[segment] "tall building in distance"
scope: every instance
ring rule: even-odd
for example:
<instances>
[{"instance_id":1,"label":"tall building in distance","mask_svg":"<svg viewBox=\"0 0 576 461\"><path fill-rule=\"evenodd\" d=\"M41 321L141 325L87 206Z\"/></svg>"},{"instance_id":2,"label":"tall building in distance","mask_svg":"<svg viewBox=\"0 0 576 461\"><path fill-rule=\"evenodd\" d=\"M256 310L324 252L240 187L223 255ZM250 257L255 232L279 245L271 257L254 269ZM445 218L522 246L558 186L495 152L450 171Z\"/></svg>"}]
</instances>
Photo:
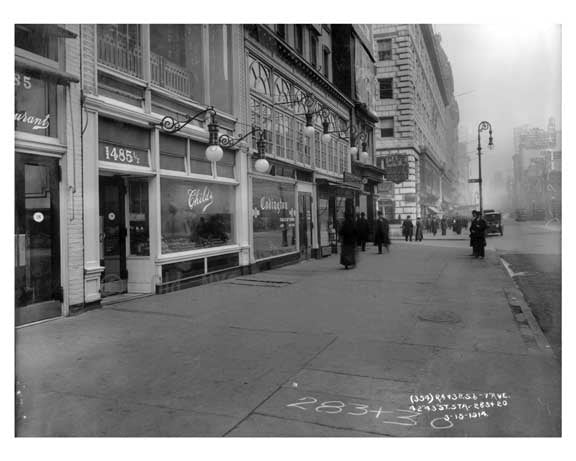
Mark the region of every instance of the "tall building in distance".
<instances>
[{"instance_id":1,"label":"tall building in distance","mask_svg":"<svg viewBox=\"0 0 576 461\"><path fill-rule=\"evenodd\" d=\"M561 218L561 176L562 132L556 129L556 123L554 118L550 118L546 128L533 127L528 125L524 125L513 129L514 143L513 170L513 200L514 208L520 213L524 214L533 219L544 219Z\"/></svg>"},{"instance_id":2,"label":"tall building in distance","mask_svg":"<svg viewBox=\"0 0 576 461\"><path fill-rule=\"evenodd\" d=\"M373 26L377 74L376 111L379 117L376 141L376 152L378 163L386 172L386 179L381 186L381 206L391 219L447 213L459 204L459 172L463 167L458 158L458 131L459 113L454 94L453 76L448 58L442 49L439 35L435 34L430 24L384 24Z\"/></svg>"}]
</instances>

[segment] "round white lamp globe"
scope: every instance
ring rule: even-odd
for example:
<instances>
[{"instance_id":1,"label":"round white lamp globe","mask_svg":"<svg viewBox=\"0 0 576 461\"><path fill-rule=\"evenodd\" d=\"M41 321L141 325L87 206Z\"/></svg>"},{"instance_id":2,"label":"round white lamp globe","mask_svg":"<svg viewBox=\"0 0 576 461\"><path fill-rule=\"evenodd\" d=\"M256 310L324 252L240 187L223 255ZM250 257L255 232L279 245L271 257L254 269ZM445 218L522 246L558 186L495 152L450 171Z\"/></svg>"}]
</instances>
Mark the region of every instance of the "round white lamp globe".
<instances>
[{"instance_id":1,"label":"round white lamp globe","mask_svg":"<svg viewBox=\"0 0 576 461\"><path fill-rule=\"evenodd\" d=\"M217 162L221 160L223 156L223 152L222 148L218 145L212 145L208 146L205 153L207 160Z\"/></svg>"},{"instance_id":2,"label":"round white lamp globe","mask_svg":"<svg viewBox=\"0 0 576 461\"><path fill-rule=\"evenodd\" d=\"M369 156L368 152L364 151L362 153L361 151L360 158L361 162L365 163L369 160Z\"/></svg>"},{"instance_id":3,"label":"round white lamp globe","mask_svg":"<svg viewBox=\"0 0 576 461\"><path fill-rule=\"evenodd\" d=\"M259 159L255 161L255 170L261 173L265 173L268 171L269 167L269 163L266 159L262 158Z\"/></svg>"},{"instance_id":4,"label":"round white lamp globe","mask_svg":"<svg viewBox=\"0 0 576 461\"><path fill-rule=\"evenodd\" d=\"M355 156L358 152L358 148L355 146L351 146L349 149L349 154Z\"/></svg>"},{"instance_id":5,"label":"round white lamp globe","mask_svg":"<svg viewBox=\"0 0 576 461\"><path fill-rule=\"evenodd\" d=\"M315 130L313 126L305 126L303 130L305 135L309 137L313 135L315 131Z\"/></svg>"},{"instance_id":6,"label":"round white lamp globe","mask_svg":"<svg viewBox=\"0 0 576 461\"><path fill-rule=\"evenodd\" d=\"M324 144L328 144L329 143L331 139L331 135L328 133L326 133L322 135L322 141Z\"/></svg>"}]
</instances>

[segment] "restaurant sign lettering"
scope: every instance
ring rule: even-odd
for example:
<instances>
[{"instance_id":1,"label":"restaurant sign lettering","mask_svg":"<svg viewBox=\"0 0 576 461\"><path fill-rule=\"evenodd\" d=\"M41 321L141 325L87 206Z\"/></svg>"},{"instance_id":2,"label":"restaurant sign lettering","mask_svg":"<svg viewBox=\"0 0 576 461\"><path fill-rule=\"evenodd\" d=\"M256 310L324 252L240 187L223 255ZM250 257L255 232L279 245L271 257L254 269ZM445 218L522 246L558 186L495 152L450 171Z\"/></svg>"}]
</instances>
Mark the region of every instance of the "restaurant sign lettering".
<instances>
[{"instance_id":1,"label":"restaurant sign lettering","mask_svg":"<svg viewBox=\"0 0 576 461\"><path fill-rule=\"evenodd\" d=\"M387 180L391 181L396 184L399 184L408 180L409 176L409 167L408 156L404 154L391 154L383 157L383 165L385 172L384 176Z\"/></svg>"}]
</instances>

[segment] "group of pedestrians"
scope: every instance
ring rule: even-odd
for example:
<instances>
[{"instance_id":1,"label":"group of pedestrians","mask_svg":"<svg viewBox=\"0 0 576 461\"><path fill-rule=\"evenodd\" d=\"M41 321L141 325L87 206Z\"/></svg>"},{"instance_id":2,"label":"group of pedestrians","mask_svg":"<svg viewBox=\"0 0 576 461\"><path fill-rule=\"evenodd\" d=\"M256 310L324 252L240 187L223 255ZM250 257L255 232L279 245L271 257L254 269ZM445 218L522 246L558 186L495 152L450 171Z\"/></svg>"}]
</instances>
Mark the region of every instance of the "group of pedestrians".
<instances>
[{"instance_id":1,"label":"group of pedestrians","mask_svg":"<svg viewBox=\"0 0 576 461\"><path fill-rule=\"evenodd\" d=\"M355 222L353 213L346 213L344 221L339 231L341 242L341 250L340 263L347 269L356 265L358 246L364 253L371 229L363 211ZM485 235L487 224L478 211L474 210L472 214L473 218L470 225L470 245L473 251L472 256L484 259L486 242ZM390 239L389 232L389 223L380 210L374 228L374 243L378 248L378 254L382 254L383 247L389 252ZM423 241L423 231L425 226L420 217L417 217L415 225L409 216L402 223L402 234L406 241ZM431 230L435 235L435 223L439 222L442 234L446 236L447 219L443 218L438 221L434 219L430 220ZM467 228L467 220L459 219L450 222L452 228L460 235L462 227Z\"/></svg>"},{"instance_id":2,"label":"group of pedestrians","mask_svg":"<svg viewBox=\"0 0 576 461\"><path fill-rule=\"evenodd\" d=\"M366 250L366 244L369 238L370 231L370 227L363 211L354 223L353 213L345 213L345 219L340 229L339 233L341 241L341 250L340 263L347 269L352 266L356 266L357 248L360 247L363 252ZM378 254L382 254L383 247L389 252L390 239L389 234L389 223L380 210L374 226L374 243L378 248Z\"/></svg>"}]
</instances>

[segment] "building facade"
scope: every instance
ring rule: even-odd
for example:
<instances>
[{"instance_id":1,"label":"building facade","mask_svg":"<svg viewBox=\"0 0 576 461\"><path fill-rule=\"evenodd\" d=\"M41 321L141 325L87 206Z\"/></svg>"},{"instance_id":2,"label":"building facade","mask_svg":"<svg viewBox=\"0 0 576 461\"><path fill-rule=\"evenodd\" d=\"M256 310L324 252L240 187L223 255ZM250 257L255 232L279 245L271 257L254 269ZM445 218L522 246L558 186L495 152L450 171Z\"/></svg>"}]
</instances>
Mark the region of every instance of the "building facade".
<instances>
[{"instance_id":1,"label":"building facade","mask_svg":"<svg viewBox=\"0 0 576 461\"><path fill-rule=\"evenodd\" d=\"M382 207L390 219L402 219L409 215L413 217L448 212L458 201L458 107L453 94L453 80L449 62L441 47L439 37L435 35L431 25L405 25L387 24L373 26L378 86L376 111L380 119L376 139L376 154L381 166L386 170L386 181L381 186L381 197Z\"/></svg>"},{"instance_id":2,"label":"building facade","mask_svg":"<svg viewBox=\"0 0 576 461\"><path fill-rule=\"evenodd\" d=\"M371 79L375 71L366 40L359 49L359 30L348 28L346 41L354 48L334 46L339 41L331 25L115 24L21 26L16 28L16 230L16 294L17 324L84 310L121 297L161 293L337 252L338 228L346 212L364 211L373 217L377 201L375 186L382 172L374 166L374 122ZM363 64L353 77L354 86L340 87L334 83L334 66L348 52L349 63ZM351 156L351 134L363 136L355 141L360 153ZM265 159L268 169L257 167Z\"/></svg>"},{"instance_id":3,"label":"building facade","mask_svg":"<svg viewBox=\"0 0 576 461\"><path fill-rule=\"evenodd\" d=\"M544 219L561 218L561 158L562 152L561 131L557 130L554 118L550 118L546 129L539 128L526 125L515 128L513 132L514 140L513 173L513 204L516 211L526 217L533 219Z\"/></svg>"},{"instance_id":4,"label":"building facade","mask_svg":"<svg viewBox=\"0 0 576 461\"><path fill-rule=\"evenodd\" d=\"M15 232L15 323L19 325L68 314L74 304L82 302L83 238L82 204L83 188L81 174L81 147L79 142L80 120L79 55L78 27L70 26L25 24L15 26Z\"/></svg>"}]
</instances>

